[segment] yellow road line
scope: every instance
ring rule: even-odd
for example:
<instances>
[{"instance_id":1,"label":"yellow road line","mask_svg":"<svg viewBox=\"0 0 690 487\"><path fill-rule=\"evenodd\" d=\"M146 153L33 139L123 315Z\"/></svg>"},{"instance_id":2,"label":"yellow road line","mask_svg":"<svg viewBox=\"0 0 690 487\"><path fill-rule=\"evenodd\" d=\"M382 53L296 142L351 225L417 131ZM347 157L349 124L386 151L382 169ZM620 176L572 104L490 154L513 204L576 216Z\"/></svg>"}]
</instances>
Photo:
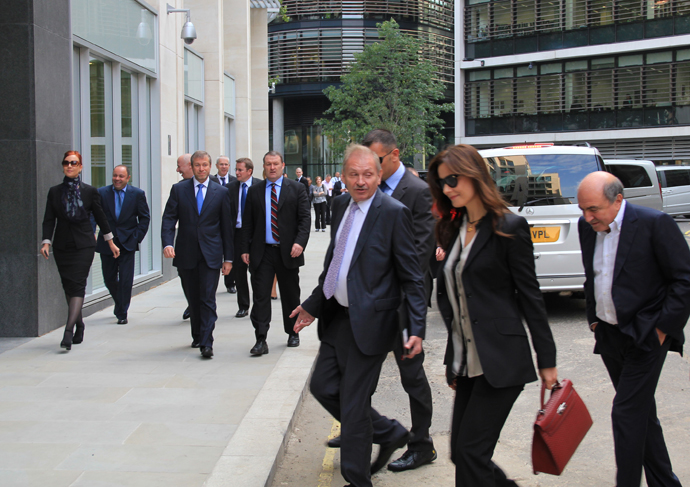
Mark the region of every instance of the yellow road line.
<instances>
[{"instance_id":1,"label":"yellow road line","mask_svg":"<svg viewBox=\"0 0 690 487\"><path fill-rule=\"evenodd\" d=\"M331 448L327 448L322 463L322 472L320 473L317 487L330 487L333 479L334 463L333 464L336 449ZM328 438L329 440L340 435L340 423L336 420L334 418L330 434Z\"/></svg>"}]
</instances>

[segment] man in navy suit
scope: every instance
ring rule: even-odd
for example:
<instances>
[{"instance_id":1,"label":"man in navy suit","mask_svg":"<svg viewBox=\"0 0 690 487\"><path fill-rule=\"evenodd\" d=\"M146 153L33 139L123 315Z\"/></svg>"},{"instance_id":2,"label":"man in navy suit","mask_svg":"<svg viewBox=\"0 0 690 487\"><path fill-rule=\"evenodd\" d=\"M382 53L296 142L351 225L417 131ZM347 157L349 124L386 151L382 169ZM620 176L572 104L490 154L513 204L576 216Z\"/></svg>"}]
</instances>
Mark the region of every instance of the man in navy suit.
<instances>
[{"instance_id":1,"label":"man in navy suit","mask_svg":"<svg viewBox=\"0 0 690 487\"><path fill-rule=\"evenodd\" d=\"M682 352L685 325L690 315L690 249L675 221L665 213L623 201L623 185L614 175L604 172L594 172L585 177L578 188L578 204L583 213L578 226L586 278L585 289L587 318L596 340L595 353L600 354L616 390L611 413L617 469L617 487L640 487L643 467L647 485L657 487L681 486L680 482L673 472L660 423L657 417L654 394L668 350Z\"/></svg>"},{"instance_id":2,"label":"man in navy suit","mask_svg":"<svg viewBox=\"0 0 690 487\"><path fill-rule=\"evenodd\" d=\"M231 274L236 287L238 306L238 310L235 316L241 318L248 316L248 312L250 303L249 290L247 279L248 266L241 260L241 231L243 224L244 209L245 209L248 190L254 185L260 183L262 180L253 177L254 163L248 158L240 158L236 160L236 173L237 179L228 185L228 190L230 194L231 204L231 221L235 223L235 239L234 243L235 251L235 257Z\"/></svg>"},{"instance_id":3,"label":"man in navy suit","mask_svg":"<svg viewBox=\"0 0 690 487\"><path fill-rule=\"evenodd\" d=\"M190 317L192 333L192 347L199 347L203 358L213 357L213 330L217 319L216 306L216 293L219 277L218 272L222 267L222 274L227 275L232 267L233 251L233 227L230 217L230 202L228 190L219 184L210 180L211 156L204 151L197 151L191 156L194 178L177 183L173 186L162 217L161 237L165 258L173 258L173 265L177 267L190 307ZM175 225L179 222L178 237L175 240Z\"/></svg>"},{"instance_id":4,"label":"man in navy suit","mask_svg":"<svg viewBox=\"0 0 690 487\"><path fill-rule=\"evenodd\" d=\"M96 250L100 255L103 275L105 283L115 303L114 313L120 325L128 324L128 309L130 305L134 274L135 255L148 230L150 219L150 213L144 191L128 184L131 178L128 167L119 165L114 168L112 178L112 184L98 189L103 202L103 208L114 237L115 244L120 250L120 256L116 259L99 231Z\"/></svg>"},{"instance_id":5,"label":"man in navy suit","mask_svg":"<svg viewBox=\"0 0 690 487\"><path fill-rule=\"evenodd\" d=\"M341 470L344 478L356 487L371 487L371 474L385 465L393 452L408 443L408 431L398 422L382 416L371 407L371 397L375 390L383 362L400 336L396 311L401 305L404 291L410 336L404 345L406 357L412 358L422 352L422 342L425 333L426 305L423 275L418 262L411 213L407 207L378 190L382 173L378 155L365 147L353 144L345 153L342 177L350 193L334 200L331 240L318 284L309 298L294 310L291 316L298 316L294 329L296 333L319 317L318 332L321 344L310 385L312 395L342 424L341 445ZM377 461L370 466L372 441L381 445Z\"/></svg>"}]
</instances>

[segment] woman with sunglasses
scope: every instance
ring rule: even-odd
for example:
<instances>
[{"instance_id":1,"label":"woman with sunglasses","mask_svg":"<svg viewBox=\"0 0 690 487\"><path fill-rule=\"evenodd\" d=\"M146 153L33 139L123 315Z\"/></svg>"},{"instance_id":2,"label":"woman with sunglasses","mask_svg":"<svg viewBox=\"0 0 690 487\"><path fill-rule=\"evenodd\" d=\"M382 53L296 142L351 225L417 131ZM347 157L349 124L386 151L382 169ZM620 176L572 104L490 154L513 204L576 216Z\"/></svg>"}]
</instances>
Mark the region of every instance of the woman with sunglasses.
<instances>
[{"instance_id":1,"label":"woman with sunglasses","mask_svg":"<svg viewBox=\"0 0 690 487\"><path fill-rule=\"evenodd\" d=\"M524 218L513 214L508 210L490 175L484 160L474 148L468 145L456 145L441 152L434 158L429 168L428 181L440 215L436 228L436 238L446 255L438 274L438 304L449 333L444 363L449 386L456 391L451 429L451 458L456 466L456 487L516 486L491 459L502 428L514 403L527 383L537 380L523 318L527 324L537 356L540 377L549 389L557 382L556 351L544 303L535 274L533 248L528 224Z\"/></svg>"},{"instance_id":2,"label":"woman with sunglasses","mask_svg":"<svg viewBox=\"0 0 690 487\"><path fill-rule=\"evenodd\" d=\"M104 212L101 205L101 197L96 188L81 182L82 160L80 153L76 151L66 151L62 163L64 178L62 183L49 189L43 224L43 238L41 252L45 258L49 258L51 244L68 305L68 315L61 347L71 351L72 344L82 343L85 326L82 319L82 310L87 279L94 256L96 243L95 234L90 218L91 213L102 231L116 259L119 255L119 249L115 244Z\"/></svg>"}]
</instances>

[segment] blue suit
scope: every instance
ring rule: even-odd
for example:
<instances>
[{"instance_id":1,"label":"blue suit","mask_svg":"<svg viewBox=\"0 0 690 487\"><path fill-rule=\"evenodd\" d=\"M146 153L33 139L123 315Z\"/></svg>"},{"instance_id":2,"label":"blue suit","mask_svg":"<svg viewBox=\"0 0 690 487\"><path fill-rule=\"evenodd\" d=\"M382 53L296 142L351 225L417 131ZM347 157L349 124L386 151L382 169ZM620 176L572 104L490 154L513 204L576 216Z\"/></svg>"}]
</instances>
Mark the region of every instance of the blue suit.
<instances>
[{"instance_id":1,"label":"blue suit","mask_svg":"<svg viewBox=\"0 0 690 487\"><path fill-rule=\"evenodd\" d=\"M682 352L684 337L683 329L690 315L690 249L675 221L667 214L626 202L616 255L611 293L618 323L614 326L596 317L596 304L593 261L597 234L582 217L579 222L579 234L586 277L585 288L587 316L589 323L598 323L594 331L596 340L595 353L600 354L616 390L611 414L617 467L617 486L623 487L640 485L643 466L647 484L654 487L681 486L673 472L656 410L654 394L665 358L669 350ZM660 344L656 328L667 334L664 344Z\"/></svg>"},{"instance_id":2,"label":"blue suit","mask_svg":"<svg viewBox=\"0 0 690 487\"><path fill-rule=\"evenodd\" d=\"M101 255L101 264L105 283L115 303L114 314L119 319L126 319L131 298L134 274L135 253L138 249L148 230L150 221L150 213L144 190L127 185L124 195L119 218L116 218L115 203L115 192L112 184L98 189L101 196L103 209L114 238L115 245L120 249L120 255L117 259L113 258L112 251L99 232L95 250Z\"/></svg>"},{"instance_id":3,"label":"blue suit","mask_svg":"<svg viewBox=\"0 0 690 487\"><path fill-rule=\"evenodd\" d=\"M208 184L200 214L198 210L194 184L195 178L173 184L162 218L161 236L163 248L174 245L175 253L173 265L177 267L189 305L193 341L199 343L201 347L212 347L213 340L212 333L217 319L216 308L216 293L220 269L224 261L233 261L233 224L231 217L229 193L227 189L211 180ZM177 238L175 238L175 225L179 222Z\"/></svg>"}]
</instances>

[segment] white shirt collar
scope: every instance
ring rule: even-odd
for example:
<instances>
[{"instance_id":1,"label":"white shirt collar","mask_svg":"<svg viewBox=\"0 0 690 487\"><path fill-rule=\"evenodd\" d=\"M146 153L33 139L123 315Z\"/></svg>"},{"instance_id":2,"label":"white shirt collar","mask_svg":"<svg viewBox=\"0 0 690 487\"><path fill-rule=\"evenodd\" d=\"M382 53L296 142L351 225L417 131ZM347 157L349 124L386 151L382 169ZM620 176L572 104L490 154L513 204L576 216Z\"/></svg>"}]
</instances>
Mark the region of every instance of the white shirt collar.
<instances>
[{"instance_id":1,"label":"white shirt collar","mask_svg":"<svg viewBox=\"0 0 690 487\"><path fill-rule=\"evenodd\" d=\"M252 184L253 177L250 176L247 180L248 181L241 182L240 180L240 186L241 188L242 184L246 184L249 188Z\"/></svg>"},{"instance_id":2,"label":"white shirt collar","mask_svg":"<svg viewBox=\"0 0 690 487\"><path fill-rule=\"evenodd\" d=\"M620 232L622 227L622 222L623 222L626 205L626 200L623 200L620 208L617 215L614 219L612 223L609 225L610 231L615 232ZM607 232L596 232L599 233L609 233Z\"/></svg>"},{"instance_id":3,"label":"white shirt collar","mask_svg":"<svg viewBox=\"0 0 690 487\"><path fill-rule=\"evenodd\" d=\"M373 201L373 199L375 195L375 193L371 197L358 203L353 200L351 201L351 205L357 205L359 209L362 213L366 215Z\"/></svg>"},{"instance_id":4,"label":"white shirt collar","mask_svg":"<svg viewBox=\"0 0 690 487\"><path fill-rule=\"evenodd\" d=\"M203 185L207 190L209 182L210 178L207 178L204 183L199 182L196 178L195 176L194 179L194 184L195 188L199 186L199 185Z\"/></svg>"}]
</instances>

